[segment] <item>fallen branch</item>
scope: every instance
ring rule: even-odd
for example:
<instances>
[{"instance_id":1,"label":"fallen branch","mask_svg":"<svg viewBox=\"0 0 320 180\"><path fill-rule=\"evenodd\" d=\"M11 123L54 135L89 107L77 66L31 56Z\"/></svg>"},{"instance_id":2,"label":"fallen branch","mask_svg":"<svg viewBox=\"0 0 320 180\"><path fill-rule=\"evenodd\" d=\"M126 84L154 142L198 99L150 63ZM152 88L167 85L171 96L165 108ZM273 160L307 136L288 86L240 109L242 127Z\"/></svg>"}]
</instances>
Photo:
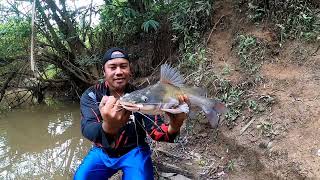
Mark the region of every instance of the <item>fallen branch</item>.
<instances>
[{"instance_id":1,"label":"fallen branch","mask_svg":"<svg viewBox=\"0 0 320 180\"><path fill-rule=\"evenodd\" d=\"M15 77L16 73L17 72L11 72L9 75L9 77L7 79L4 83L0 90L0 102L1 102L4 96L5 92L5 91L7 88L11 80Z\"/></svg>"},{"instance_id":2,"label":"fallen branch","mask_svg":"<svg viewBox=\"0 0 320 180\"><path fill-rule=\"evenodd\" d=\"M18 107L25 102L31 97L33 97L33 96L31 93L26 99L25 96L29 93L25 93L22 97L19 98L18 96L15 100L16 101L12 101L10 104L10 108L13 109L17 107ZM17 104L13 104L15 103L13 102L17 102Z\"/></svg>"},{"instance_id":3,"label":"fallen branch","mask_svg":"<svg viewBox=\"0 0 320 180\"><path fill-rule=\"evenodd\" d=\"M154 150L157 151L157 152L162 154L168 157L170 157L176 159L183 159L183 158L177 155L171 153L165 150L159 148Z\"/></svg>"},{"instance_id":4,"label":"fallen branch","mask_svg":"<svg viewBox=\"0 0 320 180\"><path fill-rule=\"evenodd\" d=\"M180 168L181 167L175 166L175 165L164 162L154 162L155 166L157 167L158 171L165 172L175 173L180 174L184 176L192 179L196 179L196 175L195 175L188 171Z\"/></svg>"},{"instance_id":5,"label":"fallen branch","mask_svg":"<svg viewBox=\"0 0 320 180\"><path fill-rule=\"evenodd\" d=\"M256 118L252 118L240 131L240 135L242 135L248 128L253 122L255 119Z\"/></svg>"}]
</instances>

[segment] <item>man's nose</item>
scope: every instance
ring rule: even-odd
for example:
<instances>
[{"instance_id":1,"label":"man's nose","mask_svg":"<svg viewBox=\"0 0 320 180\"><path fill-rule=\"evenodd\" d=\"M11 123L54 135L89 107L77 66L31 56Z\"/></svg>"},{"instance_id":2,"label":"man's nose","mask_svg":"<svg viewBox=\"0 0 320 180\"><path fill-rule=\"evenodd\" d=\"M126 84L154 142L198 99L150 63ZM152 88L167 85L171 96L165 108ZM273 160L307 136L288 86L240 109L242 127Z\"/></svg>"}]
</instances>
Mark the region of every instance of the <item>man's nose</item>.
<instances>
[{"instance_id":1,"label":"man's nose","mask_svg":"<svg viewBox=\"0 0 320 180\"><path fill-rule=\"evenodd\" d=\"M116 75L118 74L122 74L122 71L120 67L117 67L116 69L116 73L115 71Z\"/></svg>"}]
</instances>

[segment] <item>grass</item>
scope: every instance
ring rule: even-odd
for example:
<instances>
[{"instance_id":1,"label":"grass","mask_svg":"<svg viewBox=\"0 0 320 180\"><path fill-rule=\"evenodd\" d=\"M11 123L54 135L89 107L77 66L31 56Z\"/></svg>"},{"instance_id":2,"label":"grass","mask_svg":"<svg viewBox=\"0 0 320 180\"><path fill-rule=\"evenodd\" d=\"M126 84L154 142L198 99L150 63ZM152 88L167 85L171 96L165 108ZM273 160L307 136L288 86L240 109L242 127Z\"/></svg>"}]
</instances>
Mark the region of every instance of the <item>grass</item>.
<instances>
[{"instance_id":1,"label":"grass","mask_svg":"<svg viewBox=\"0 0 320 180\"><path fill-rule=\"evenodd\" d=\"M277 134L275 130L274 125L272 122L266 121L262 121L264 122L260 122L257 126L257 129L260 130L261 135L266 136L264 137L274 138Z\"/></svg>"},{"instance_id":2,"label":"grass","mask_svg":"<svg viewBox=\"0 0 320 180\"><path fill-rule=\"evenodd\" d=\"M236 170L235 169L235 160L232 160L228 161L228 162L225 167L229 172L232 171Z\"/></svg>"}]
</instances>

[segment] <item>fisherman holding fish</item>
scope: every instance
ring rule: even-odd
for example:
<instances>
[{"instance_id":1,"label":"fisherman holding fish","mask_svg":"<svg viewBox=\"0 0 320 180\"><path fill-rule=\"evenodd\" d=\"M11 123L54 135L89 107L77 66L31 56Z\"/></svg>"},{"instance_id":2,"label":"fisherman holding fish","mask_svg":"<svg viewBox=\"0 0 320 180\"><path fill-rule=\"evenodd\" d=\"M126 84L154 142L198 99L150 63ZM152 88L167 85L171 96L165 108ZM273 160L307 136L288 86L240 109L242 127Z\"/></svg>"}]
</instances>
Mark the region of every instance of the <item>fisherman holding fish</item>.
<instances>
[{"instance_id":1,"label":"fisherman holding fish","mask_svg":"<svg viewBox=\"0 0 320 180\"><path fill-rule=\"evenodd\" d=\"M150 149L146 140L147 135L157 141L173 142L179 132L189 110L189 97L182 92L176 93L174 98L164 97L169 102L161 102L153 96L161 96L162 90L152 93L161 93L151 95L151 91L140 91L135 89L129 82L131 75L130 61L128 55L123 49L117 48L111 48L105 54L102 60L103 65L104 81L89 88L83 93L80 103L81 113L81 129L83 136L93 142L93 146L76 171L73 179L80 180L89 180L108 179L120 169L123 173L122 179L128 180L130 179L139 180L154 179L153 174L153 169ZM167 69L166 76L162 78L162 82L169 83L181 83L181 77L170 69ZM165 123L159 114L167 113L169 119L169 123ZM172 82L168 73L175 78ZM140 101L135 102L136 98ZM161 70L166 72L166 69Z\"/></svg>"}]
</instances>

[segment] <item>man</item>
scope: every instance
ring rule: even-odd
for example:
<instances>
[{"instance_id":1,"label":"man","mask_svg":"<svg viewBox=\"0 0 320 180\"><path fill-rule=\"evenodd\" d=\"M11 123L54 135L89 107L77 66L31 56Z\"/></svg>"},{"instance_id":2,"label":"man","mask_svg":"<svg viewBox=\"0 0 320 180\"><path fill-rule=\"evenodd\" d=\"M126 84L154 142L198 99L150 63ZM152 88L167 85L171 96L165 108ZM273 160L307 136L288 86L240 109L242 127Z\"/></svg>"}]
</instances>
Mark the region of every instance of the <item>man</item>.
<instances>
[{"instance_id":1,"label":"man","mask_svg":"<svg viewBox=\"0 0 320 180\"><path fill-rule=\"evenodd\" d=\"M111 48L105 54L102 60L105 81L97 84L87 89L83 94L80 101L81 109L81 127L83 136L93 142L94 146L90 151L76 171L74 179L78 180L82 179L91 180L104 180L110 177L119 170L123 171L123 179L128 180L130 179L139 180L153 179L153 168L151 160L151 151L145 139L147 135L157 141L163 141L172 142L180 130L180 128L186 118L184 113L174 115L168 114L170 118L170 124L165 124L159 116L149 118L137 113L133 113L123 109L119 104L119 97L136 89L128 83L131 76L130 64L128 54L123 50L119 48ZM180 97L181 102L186 101L187 97Z\"/></svg>"}]
</instances>

